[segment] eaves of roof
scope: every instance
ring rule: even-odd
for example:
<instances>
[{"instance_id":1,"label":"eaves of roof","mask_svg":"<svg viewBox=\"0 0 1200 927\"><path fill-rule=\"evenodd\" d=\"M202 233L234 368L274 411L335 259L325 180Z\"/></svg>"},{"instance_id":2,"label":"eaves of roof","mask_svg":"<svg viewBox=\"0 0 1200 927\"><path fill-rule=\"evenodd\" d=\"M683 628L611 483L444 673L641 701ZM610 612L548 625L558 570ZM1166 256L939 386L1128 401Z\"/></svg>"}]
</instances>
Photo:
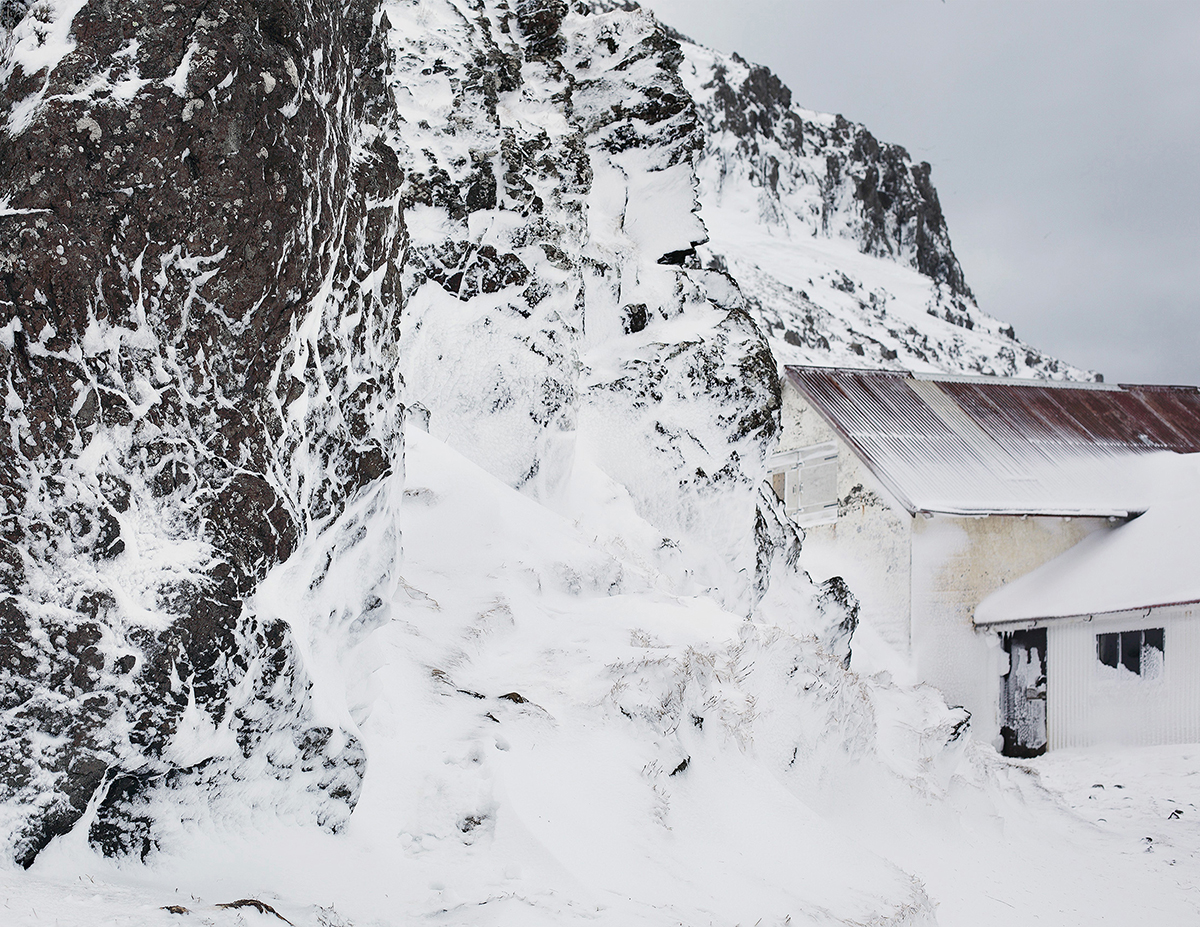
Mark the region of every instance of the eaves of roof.
<instances>
[{"instance_id":1,"label":"eaves of roof","mask_svg":"<svg viewBox=\"0 0 1200 927\"><path fill-rule=\"evenodd\" d=\"M1083 384L842 368L786 367L787 378L900 505L913 515L924 512L965 516L1010 515L1048 515L1072 517L1130 517L1145 508L1129 473L1128 460L1152 450L1200 451L1200 391L1190 387L1135 386L1094 383Z\"/></svg>"}]
</instances>

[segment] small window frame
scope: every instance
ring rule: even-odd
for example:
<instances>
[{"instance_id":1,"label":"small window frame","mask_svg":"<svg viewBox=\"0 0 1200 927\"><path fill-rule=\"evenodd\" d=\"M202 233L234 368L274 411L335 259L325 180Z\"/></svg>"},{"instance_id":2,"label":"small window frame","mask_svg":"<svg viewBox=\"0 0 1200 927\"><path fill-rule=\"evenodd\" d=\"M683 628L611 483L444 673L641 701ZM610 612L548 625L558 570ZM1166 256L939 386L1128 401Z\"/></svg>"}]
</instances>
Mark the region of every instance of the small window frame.
<instances>
[{"instance_id":1,"label":"small window frame","mask_svg":"<svg viewBox=\"0 0 1200 927\"><path fill-rule=\"evenodd\" d=\"M784 505L784 511L803 527L836 523L838 516L838 449L835 443L829 442L774 454L768 462L772 490Z\"/></svg>"},{"instance_id":2,"label":"small window frame","mask_svg":"<svg viewBox=\"0 0 1200 927\"><path fill-rule=\"evenodd\" d=\"M1096 656L1098 664L1114 670L1123 668L1133 675L1145 679L1157 678L1165 661L1165 628L1157 627L1096 633ZM1149 659L1151 650L1158 651L1158 660Z\"/></svg>"}]
</instances>

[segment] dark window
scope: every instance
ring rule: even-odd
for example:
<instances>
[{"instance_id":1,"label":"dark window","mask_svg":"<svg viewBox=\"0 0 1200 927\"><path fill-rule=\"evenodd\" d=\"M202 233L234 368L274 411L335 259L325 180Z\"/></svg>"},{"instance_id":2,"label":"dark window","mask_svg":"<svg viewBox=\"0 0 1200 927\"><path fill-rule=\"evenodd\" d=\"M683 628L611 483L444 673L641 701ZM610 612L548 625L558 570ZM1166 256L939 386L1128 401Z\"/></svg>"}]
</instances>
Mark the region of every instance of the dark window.
<instances>
[{"instance_id":1,"label":"dark window","mask_svg":"<svg viewBox=\"0 0 1200 927\"><path fill-rule=\"evenodd\" d=\"M1141 660L1142 632L1122 632L1120 645L1121 657L1121 664L1132 673L1141 675Z\"/></svg>"},{"instance_id":2,"label":"dark window","mask_svg":"<svg viewBox=\"0 0 1200 927\"><path fill-rule=\"evenodd\" d=\"M1100 663L1113 668L1122 666L1131 673L1152 678L1158 675L1162 665L1164 650L1164 628L1149 629L1097 634L1097 657Z\"/></svg>"},{"instance_id":3,"label":"dark window","mask_svg":"<svg viewBox=\"0 0 1200 927\"><path fill-rule=\"evenodd\" d=\"M1097 635L1098 660L1103 664L1114 668L1118 665L1120 649L1120 633L1105 633Z\"/></svg>"}]
</instances>

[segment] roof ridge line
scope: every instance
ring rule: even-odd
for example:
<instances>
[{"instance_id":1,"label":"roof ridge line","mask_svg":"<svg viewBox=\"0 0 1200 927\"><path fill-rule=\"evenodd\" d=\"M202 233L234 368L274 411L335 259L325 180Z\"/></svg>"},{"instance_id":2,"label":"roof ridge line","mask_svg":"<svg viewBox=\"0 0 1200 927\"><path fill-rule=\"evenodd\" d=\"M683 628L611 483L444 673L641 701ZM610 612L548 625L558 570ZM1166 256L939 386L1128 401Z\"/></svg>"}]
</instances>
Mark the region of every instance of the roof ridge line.
<instances>
[{"instance_id":1,"label":"roof ridge line","mask_svg":"<svg viewBox=\"0 0 1200 927\"><path fill-rule=\"evenodd\" d=\"M1083 381L944 372L915 371L902 369L874 367L850 367L841 365L787 364L784 369L813 370L861 375L882 375L928 382L987 383L1011 386L1038 387L1056 389L1071 389L1116 392L1149 391L1164 392L1177 391L1193 393L1200 392L1200 386L1177 384L1108 383L1103 381Z\"/></svg>"}]
</instances>

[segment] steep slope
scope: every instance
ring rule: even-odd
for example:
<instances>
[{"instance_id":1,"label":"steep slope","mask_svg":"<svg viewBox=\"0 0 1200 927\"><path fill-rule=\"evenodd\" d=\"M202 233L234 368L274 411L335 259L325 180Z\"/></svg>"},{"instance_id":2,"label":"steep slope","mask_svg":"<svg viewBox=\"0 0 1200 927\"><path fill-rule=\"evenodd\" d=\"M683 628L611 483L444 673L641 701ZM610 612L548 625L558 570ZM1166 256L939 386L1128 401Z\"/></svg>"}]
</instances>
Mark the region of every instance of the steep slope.
<instances>
[{"instance_id":1,"label":"steep slope","mask_svg":"<svg viewBox=\"0 0 1200 927\"><path fill-rule=\"evenodd\" d=\"M967 911L1007 857L954 831L961 813L983 829L1002 819L1032 848L1018 875L1044 887L1070 826L1026 774L1003 766L933 691L855 675L850 647L858 606L842 582L814 586L803 572L801 537L761 481L776 427L781 361L857 357L965 369L1055 372L973 307L926 174L858 128L794 109L767 73L679 42L633 4L487 0L125 4L48 0L4 6L0 233L5 236L0 362L6 388L0 664L0 829L25 876L0 868L12 898L97 877L79 907L33 905L70 924L105 914L170 923L164 904L191 906L210 923L250 923L256 912L212 903L260 895L303 924L411 923L932 923L941 897ZM1080 882L1096 899L1117 870L1110 852ZM1152 895L1156 874L1142 862L1134 879Z\"/></svg>"},{"instance_id":2,"label":"steep slope","mask_svg":"<svg viewBox=\"0 0 1200 927\"><path fill-rule=\"evenodd\" d=\"M773 362L736 289L720 273L679 270L670 259L704 236L693 211L693 155L702 143L695 111L677 76L678 48L644 12L588 16L552 2L489 6L392 3L381 9L284 3L265 11L236 4L109 8L49 3L11 11L3 68L7 118L0 166L8 258L0 356L8 385L4 469L4 796L12 855L25 865L99 801L91 839L105 851L148 853L154 844L143 805L156 789L219 788L245 764L290 791L323 790L315 820L337 828L354 805L364 761L354 733L319 721L292 627L263 620L249 601L262 578L361 490L401 467L401 400L431 415L429 427L508 482L555 506L580 445L624 486L657 533L644 556L680 589L705 588L744 615L767 590L772 572L795 584L795 538L757 487L779 397ZM387 564L343 607L356 616L386 608ZM229 727L232 737L195 749L195 724Z\"/></svg>"},{"instance_id":3,"label":"steep slope","mask_svg":"<svg viewBox=\"0 0 1200 927\"><path fill-rule=\"evenodd\" d=\"M553 506L577 448L586 446L605 470L627 487L658 531L687 549L683 559L716 572L705 582L749 609L755 575L756 490L763 451L774 433L778 393L774 364L736 289L722 275L665 264L663 257L691 248L705 233L694 214L693 154L702 143L697 116L677 76L678 48L642 11L568 17L565 4L517 4L515 18L501 6L465 11L454 3L388 8L397 63L394 86L406 126L397 142L408 177L403 192L412 242L405 264L405 319L400 348L409 401L429 410L431 431L501 478Z\"/></svg>"},{"instance_id":4,"label":"steep slope","mask_svg":"<svg viewBox=\"0 0 1200 927\"><path fill-rule=\"evenodd\" d=\"M248 763L288 789L320 788L328 799L317 819L334 827L344 821L357 795L363 757L357 739L314 718L307 675L286 622L262 622L246 602L271 567L288 557L305 531L334 514L355 491L401 463L395 349L397 270L393 263L403 230L396 203L397 163L375 140L394 112L378 78L381 52L368 6L231 3L125 3L117 16L104 4L47 2L5 9L16 24L4 37L0 186L3 271L0 277L0 363L6 396L0 476L0 675L0 787L9 852L25 864L100 800L93 838L111 852L148 850L142 795L167 781L203 784ZM228 728L236 747L219 755L181 751L176 744L197 712Z\"/></svg>"},{"instance_id":5,"label":"steep slope","mask_svg":"<svg viewBox=\"0 0 1200 927\"><path fill-rule=\"evenodd\" d=\"M927 163L914 163L902 147L878 142L866 128L837 116L814 113L793 104L790 92L769 69L698 46L679 36L686 58L679 71L705 125L705 145L697 164L702 215L711 237L700 257L707 265L727 269L737 280L778 362L869 366L1030 377L1094 378L1094 374L1070 367L1017 340L1011 327L979 311L954 252Z\"/></svg>"}]
</instances>

